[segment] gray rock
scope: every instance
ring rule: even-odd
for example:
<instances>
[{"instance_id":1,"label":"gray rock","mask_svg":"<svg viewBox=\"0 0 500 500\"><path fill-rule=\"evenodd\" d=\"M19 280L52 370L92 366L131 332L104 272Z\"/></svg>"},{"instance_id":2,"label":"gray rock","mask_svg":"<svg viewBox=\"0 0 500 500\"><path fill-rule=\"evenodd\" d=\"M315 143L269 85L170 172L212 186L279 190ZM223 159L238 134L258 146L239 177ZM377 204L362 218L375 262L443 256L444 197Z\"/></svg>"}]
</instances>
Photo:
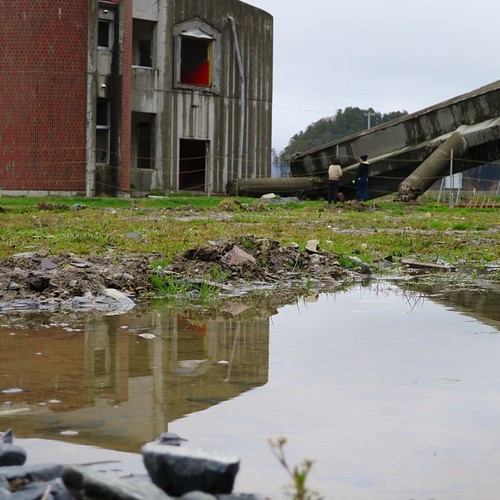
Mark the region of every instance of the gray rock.
<instances>
[{"instance_id":1,"label":"gray rock","mask_svg":"<svg viewBox=\"0 0 500 500\"><path fill-rule=\"evenodd\" d=\"M155 442L149 442L142 447L143 460L146 468L153 482L170 495L180 496L193 491L199 491L212 494L227 494L232 492L235 479L239 469L239 459L233 456L221 456L174 446L164 446Z\"/></svg>"},{"instance_id":2,"label":"gray rock","mask_svg":"<svg viewBox=\"0 0 500 500\"><path fill-rule=\"evenodd\" d=\"M44 270L53 270L58 268L59 266L56 264L51 260L47 258L42 258L41 261L41 269Z\"/></svg>"},{"instance_id":3,"label":"gray rock","mask_svg":"<svg viewBox=\"0 0 500 500\"><path fill-rule=\"evenodd\" d=\"M161 434L158 438L158 442L161 444L173 446L180 446L183 441L187 441L186 439L182 438L177 434L172 432L166 432Z\"/></svg>"},{"instance_id":4,"label":"gray rock","mask_svg":"<svg viewBox=\"0 0 500 500\"><path fill-rule=\"evenodd\" d=\"M254 257L235 245L228 253L224 256L225 262L228 266L241 266L245 264L251 264L256 265L256 260Z\"/></svg>"},{"instance_id":5,"label":"gray rock","mask_svg":"<svg viewBox=\"0 0 500 500\"><path fill-rule=\"evenodd\" d=\"M67 489L77 498L89 500L163 500L171 498L166 493L150 482L147 481L127 480L109 476L105 474L97 472L85 466L68 466L63 468L61 477Z\"/></svg>"},{"instance_id":6,"label":"gray rock","mask_svg":"<svg viewBox=\"0 0 500 500\"><path fill-rule=\"evenodd\" d=\"M52 464L43 464L19 466L10 466L0 467L0 478L4 478L11 482L15 480L25 479L31 482L40 481L49 481L57 478L61 476L62 466L58 464Z\"/></svg>"},{"instance_id":7,"label":"gray rock","mask_svg":"<svg viewBox=\"0 0 500 500\"><path fill-rule=\"evenodd\" d=\"M125 234L126 238L131 239L137 240L138 241L142 239L142 235L138 234L140 233L133 232L129 232Z\"/></svg>"},{"instance_id":8,"label":"gray rock","mask_svg":"<svg viewBox=\"0 0 500 500\"><path fill-rule=\"evenodd\" d=\"M104 304L108 306L111 310L116 311L124 312L130 310L135 307L135 302L128 297L123 293L115 289L108 288L103 290L100 295L96 299L96 304Z\"/></svg>"},{"instance_id":9,"label":"gray rock","mask_svg":"<svg viewBox=\"0 0 500 500\"><path fill-rule=\"evenodd\" d=\"M358 266L357 270L361 273L370 275L372 272L369 266L365 263L358 257L354 256L350 256L349 258L354 264Z\"/></svg>"},{"instance_id":10,"label":"gray rock","mask_svg":"<svg viewBox=\"0 0 500 500\"><path fill-rule=\"evenodd\" d=\"M91 309L94 303L94 301L87 297L81 296L76 296L72 298L72 307L75 309Z\"/></svg>"},{"instance_id":11,"label":"gray rock","mask_svg":"<svg viewBox=\"0 0 500 500\"><path fill-rule=\"evenodd\" d=\"M24 464L26 460L27 456L26 452L22 447L9 443L0 443L0 467L7 466L19 466Z\"/></svg>"},{"instance_id":12,"label":"gray rock","mask_svg":"<svg viewBox=\"0 0 500 500\"><path fill-rule=\"evenodd\" d=\"M31 311L38 310L40 306L39 302L35 300L31 299L20 299L10 302L0 302L0 312L5 313L5 312L24 311Z\"/></svg>"},{"instance_id":13,"label":"gray rock","mask_svg":"<svg viewBox=\"0 0 500 500\"><path fill-rule=\"evenodd\" d=\"M37 255L36 254L35 252L24 252L20 253L17 253L12 256L17 259L26 258L33 258Z\"/></svg>"},{"instance_id":14,"label":"gray rock","mask_svg":"<svg viewBox=\"0 0 500 500\"><path fill-rule=\"evenodd\" d=\"M21 289L21 285L18 284L18 283L11 281L7 286L7 290L12 291L18 291Z\"/></svg>"},{"instance_id":15,"label":"gray rock","mask_svg":"<svg viewBox=\"0 0 500 500\"><path fill-rule=\"evenodd\" d=\"M0 436L0 442L3 443L7 443L12 444L13 442L13 434L11 429L7 429L7 430L3 432Z\"/></svg>"},{"instance_id":16,"label":"gray rock","mask_svg":"<svg viewBox=\"0 0 500 500\"><path fill-rule=\"evenodd\" d=\"M128 297L123 293L115 289L108 288L101 291L100 295L96 298L90 297L73 297L72 302L72 307L75 309L97 310L107 313L120 313L128 311L135 307L135 302Z\"/></svg>"},{"instance_id":17,"label":"gray rock","mask_svg":"<svg viewBox=\"0 0 500 500\"><path fill-rule=\"evenodd\" d=\"M319 264L323 259L321 255L317 254L311 254L310 257L310 262L313 264Z\"/></svg>"}]
</instances>

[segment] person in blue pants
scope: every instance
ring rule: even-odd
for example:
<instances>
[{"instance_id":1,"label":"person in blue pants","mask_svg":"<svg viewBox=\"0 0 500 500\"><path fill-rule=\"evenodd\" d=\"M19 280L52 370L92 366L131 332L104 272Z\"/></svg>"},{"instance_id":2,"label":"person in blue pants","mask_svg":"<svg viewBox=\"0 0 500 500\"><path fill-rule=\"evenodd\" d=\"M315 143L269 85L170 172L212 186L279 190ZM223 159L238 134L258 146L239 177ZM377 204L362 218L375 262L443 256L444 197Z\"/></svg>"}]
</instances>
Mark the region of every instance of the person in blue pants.
<instances>
[{"instance_id":1,"label":"person in blue pants","mask_svg":"<svg viewBox=\"0 0 500 500\"><path fill-rule=\"evenodd\" d=\"M359 201L367 201L368 197L368 178L369 164L367 160L369 155L364 154L360 156L360 162L358 166L356 177L356 199Z\"/></svg>"}]
</instances>

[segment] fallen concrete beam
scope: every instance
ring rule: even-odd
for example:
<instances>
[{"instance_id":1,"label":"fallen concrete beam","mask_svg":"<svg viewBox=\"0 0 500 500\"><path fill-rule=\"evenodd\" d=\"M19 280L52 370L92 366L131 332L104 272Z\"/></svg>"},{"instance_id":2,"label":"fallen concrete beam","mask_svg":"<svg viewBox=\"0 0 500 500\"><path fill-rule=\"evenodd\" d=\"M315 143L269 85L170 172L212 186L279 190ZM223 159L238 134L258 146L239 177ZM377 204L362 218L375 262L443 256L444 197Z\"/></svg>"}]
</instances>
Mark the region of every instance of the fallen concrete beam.
<instances>
[{"instance_id":1,"label":"fallen concrete beam","mask_svg":"<svg viewBox=\"0 0 500 500\"><path fill-rule=\"evenodd\" d=\"M413 201L430 188L436 180L445 176L450 172L450 164L451 158L459 158L464 154L468 147L467 143L463 135L458 132L455 132L443 143L400 184L398 190L397 199L401 201Z\"/></svg>"},{"instance_id":2,"label":"fallen concrete beam","mask_svg":"<svg viewBox=\"0 0 500 500\"><path fill-rule=\"evenodd\" d=\"M265 194L272 193L282 196L295 196L316 198L323 195L327 186L327 180L326 176L311 176L307 177L266 178L250 179L236 179L229 182L226 187L227 194L234 196L261 196Z\"/></svg>"}]
</instances>

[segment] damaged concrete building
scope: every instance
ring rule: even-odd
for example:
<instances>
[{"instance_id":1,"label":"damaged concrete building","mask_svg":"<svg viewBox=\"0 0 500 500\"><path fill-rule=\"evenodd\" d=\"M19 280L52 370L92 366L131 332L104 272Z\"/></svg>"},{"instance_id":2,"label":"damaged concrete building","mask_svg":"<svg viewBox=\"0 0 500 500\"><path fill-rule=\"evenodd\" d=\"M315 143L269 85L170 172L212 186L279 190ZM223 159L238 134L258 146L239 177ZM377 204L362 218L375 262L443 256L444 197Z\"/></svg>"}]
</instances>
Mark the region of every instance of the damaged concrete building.
<instances>
[{"instance_id":1,"label":"damaged concrete building","mask_svg":"<svg viewBox=\"0 0 500 500\"><path fill-rule=\"evenodd\" d=\"M111 195L116 196L144 195L153 192L193 191L210 194L224 192L227 182L234 178L270 176L271 149L273 18L268 13L238 0L150 0L76 1L22 0L15 3L2 1L0 8L3 25L0 35L0 100L2 111L0 122L0 190L5 194Z\"/></svg>"}]
</instances>

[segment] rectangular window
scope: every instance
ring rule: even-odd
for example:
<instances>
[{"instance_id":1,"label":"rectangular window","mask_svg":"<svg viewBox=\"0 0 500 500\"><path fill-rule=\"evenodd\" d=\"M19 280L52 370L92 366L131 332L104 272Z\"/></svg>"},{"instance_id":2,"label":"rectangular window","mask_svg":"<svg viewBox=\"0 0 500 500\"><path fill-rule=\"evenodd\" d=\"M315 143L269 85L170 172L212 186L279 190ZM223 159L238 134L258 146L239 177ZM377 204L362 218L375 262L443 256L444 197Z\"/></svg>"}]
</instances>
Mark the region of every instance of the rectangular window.
<instances>
[{"instance_id":1,"label":"rectangular window","mask_svg":"<svg viewBox=\"0 0 500 500\"><path fill-rule=\"evenodd\" d=\"M101 164L110 164L110 105L109 101L101 100L97 100L96 121L96 163Z\"/></svg>"},{"instance_id":2,"label":"rectangular window","mask_svg":"<svg viewBox=\"0 0 500 500\"><path fill-rule=\"evenodd\" d=\"M154 32L156 23L144 20L134 19L133 24L133 65L143 67L153 67L154 59Z\"/></svg>"},{"instance_id":3,"label":"rectangular window","mask_svg":"<svg viewBox=\"0 0 500 500\"><path fill-rule=\"evenodd\" d=\"M98 25L98 49L112 50L113 44L112 45L113 39L113 22L108 20L100 19Z\"/></svg>"},{"instance_id":4,"label":"rectangular window","mask_svg":"<svg viewBox=\"0 0 500 500\"><path fill-rule=\"evenodd\" d=\"M211 86L211 52L212 40L205 37L194 38L189 36L181 36L181 83L185 84L201 86Z\"/></svg>"}]
</instances>

